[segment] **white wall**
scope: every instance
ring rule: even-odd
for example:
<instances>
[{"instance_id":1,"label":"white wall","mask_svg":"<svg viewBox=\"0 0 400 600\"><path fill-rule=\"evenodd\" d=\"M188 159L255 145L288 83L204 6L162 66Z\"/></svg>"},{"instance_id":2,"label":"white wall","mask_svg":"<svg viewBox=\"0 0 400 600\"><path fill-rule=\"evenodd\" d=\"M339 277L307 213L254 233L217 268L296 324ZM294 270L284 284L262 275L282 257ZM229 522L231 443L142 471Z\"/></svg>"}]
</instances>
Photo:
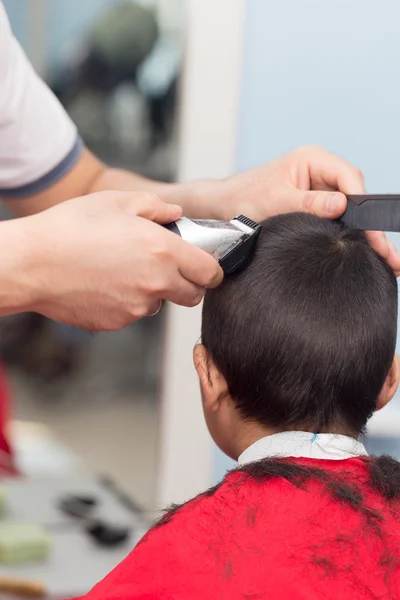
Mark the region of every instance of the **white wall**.
<instances>
[{"instance_id":1,"label":"white wall","mask_svg":"<svg viewBox=\"0 0 400 600\"><path fill-rule=\"evenodd\" d=\"M244 169L306 143L318 143L356 163L366 172L368 188L372 191L400 190L399 160L400 156L400 45L399 38L400 4L395 0L287 0L248 0L245 38L237 168Z\"/></svg>"},{"instance_id":2,"label":"white wall","mask_svg":"<svg viewBox=\"0 0 400 600\"><path fill-rule=\"evenodd\" d=\"M6 10L9 19L12 24L14 34L16 37L22 44L26 43L28 32L28 21L26 17L28 12L28 4L29 0L2 0Z\"/></svg>"},{"instance_id":3,"label":"white wall","mask_svg":"<svg viewBox=\"0 0 400 600\"><path fill-rule=\"evenodd\" d=\"M205 177L225 177L233 171L235 156L235 145L244 4L242 0L219 0L211 4L204 0L187 0L187 41L183 82L181 114L181 134L179 178L184 181ZM200 309L186 309L169 306L166 345L165 350L160 449L159 480L157 499L160 506L185 500L208 487L213 480L213 446L203 421L197 378L192 363L192 351L200 333Z\"/></svg>"}]
</instances>

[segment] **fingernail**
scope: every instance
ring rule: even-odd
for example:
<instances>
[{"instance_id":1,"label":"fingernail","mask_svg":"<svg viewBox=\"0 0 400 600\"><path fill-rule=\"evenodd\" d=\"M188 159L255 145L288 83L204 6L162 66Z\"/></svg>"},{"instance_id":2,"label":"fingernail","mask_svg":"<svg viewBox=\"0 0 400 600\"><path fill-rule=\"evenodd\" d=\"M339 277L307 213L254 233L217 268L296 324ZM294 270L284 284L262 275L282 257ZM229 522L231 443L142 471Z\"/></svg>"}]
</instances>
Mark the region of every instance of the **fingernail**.
<instances>
[{"instance_id":1,"label":"fingernail","mask_svg":"<svg viewBox=\"0 0 400 600\"><path fill-rule=\"evenodd\" d=\"M169 204L170 208L176 211L182 211L182 207L178 205L174 204Z\"/></svg>"},{"instance_id":2,"label":"fingernail","mask_svg":"<svg viewBox=\"0 0 400 600\"><path fill-rule=\"evenodd\" d=\"M342 208L343 204L343 200L341 195L337 194L330 194L327 199L326 206L327 214L330 215L336 215L339 213Z\"/></svg>"}]
</instances>

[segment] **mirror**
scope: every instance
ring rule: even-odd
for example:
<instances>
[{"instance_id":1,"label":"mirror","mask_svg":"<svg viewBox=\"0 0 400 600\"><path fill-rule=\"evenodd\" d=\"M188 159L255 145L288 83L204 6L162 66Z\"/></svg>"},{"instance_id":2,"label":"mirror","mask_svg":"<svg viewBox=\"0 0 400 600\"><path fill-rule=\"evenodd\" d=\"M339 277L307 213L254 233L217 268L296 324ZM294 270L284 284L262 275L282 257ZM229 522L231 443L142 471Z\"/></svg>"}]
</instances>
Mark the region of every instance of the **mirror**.
<instances>
[{"instance_id":1,"label":"mirror","mask_svg":"<svg viewBox=\"0 0 400 600\"><path fill-rule=\"evenodd\" d=\"M164 318L162 314L143 320L120 332L94 335L50 321L38 315L28 314L2 319L0 325L0 352L12 390L10 399L15 420L11 435L20 469L29 474L46 476L81 470L108 475L136 502L147 510L153 508L155 486L161 354ZM181 0L63 0L5 0L4 4L15 35L28 55L35 68L51 88L75 122L88 148L109 165L132 170L147 177L172 182L176 176L177 160L176 128L184 26L183 6ZM11 218L2 207L1 218Z\"/></svg>"}]
</instances>

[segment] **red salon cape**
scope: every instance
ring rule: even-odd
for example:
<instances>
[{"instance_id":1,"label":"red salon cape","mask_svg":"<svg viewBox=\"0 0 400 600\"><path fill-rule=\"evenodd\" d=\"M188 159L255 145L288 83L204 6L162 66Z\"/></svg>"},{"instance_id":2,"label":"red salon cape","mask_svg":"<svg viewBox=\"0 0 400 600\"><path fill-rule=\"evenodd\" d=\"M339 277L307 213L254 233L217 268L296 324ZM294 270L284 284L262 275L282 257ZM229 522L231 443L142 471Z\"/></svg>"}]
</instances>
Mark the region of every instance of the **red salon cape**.
<instances>
[{"instance_id":1,"label":"red salon cape","mask_svg":"<svg viewBox=\"0 0 400 600\"><path fill-rule=\"evenodd\" d=\"M339 460L302 459L287 460L320 468L340 475L340 480L356 483L363 495L366 512L361 512L347 501L334 500L319 481L313 480L302 489L278 476L258 484L248 476L235 472L228 474L223 483L213 494L206 494L188 503L163 524L152 529L128 557L86 596L85 600L303 600L400 600L400 518L399 502L386 502L371 490L366 462L358 458ZM376 510L385 516L381 522L367 515L370 510Z\"/></svg>"},{"instance_id":2,"label":"red salon cape","mask_svg":"<svg viewBox=\"0 0 400 600\"><path fill-rule=\"evenodd\" d=\"M12 449L7 438L7 427L9 423L11 408L10 406L11 396L4 368L0 362L0 478L5 476L16 475L16 471Z\"/></svg>"}]
</instances>

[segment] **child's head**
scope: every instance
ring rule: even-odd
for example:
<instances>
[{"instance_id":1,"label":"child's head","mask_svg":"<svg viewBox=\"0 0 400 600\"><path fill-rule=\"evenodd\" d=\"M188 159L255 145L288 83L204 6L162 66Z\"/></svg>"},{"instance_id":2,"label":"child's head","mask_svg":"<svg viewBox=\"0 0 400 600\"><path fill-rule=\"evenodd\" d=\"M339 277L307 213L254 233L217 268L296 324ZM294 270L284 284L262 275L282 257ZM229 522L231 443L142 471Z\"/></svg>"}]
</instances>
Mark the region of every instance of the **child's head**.
<instances>
[{"instance_id":1,"label":"child's head","mask_svg":"<svg viewBox=\"0 0 400 600\"><path fill-rule=\"evenodd\" d=\"M397 281L390 268L369 245L363 233L347 229L342 225L305 214L290 214L269 219L264 224L253 260L246 270L225 280L216 290L207 292L203 308L202 345L195 348L195 363L200 379L206 421L212 435L223 450L234 458L259 436L286 430L342 433L356 436L362 431L373 412L385 404L396 391L399 373L395 352L397 321Z\"/></svg>"}]
</instances>

